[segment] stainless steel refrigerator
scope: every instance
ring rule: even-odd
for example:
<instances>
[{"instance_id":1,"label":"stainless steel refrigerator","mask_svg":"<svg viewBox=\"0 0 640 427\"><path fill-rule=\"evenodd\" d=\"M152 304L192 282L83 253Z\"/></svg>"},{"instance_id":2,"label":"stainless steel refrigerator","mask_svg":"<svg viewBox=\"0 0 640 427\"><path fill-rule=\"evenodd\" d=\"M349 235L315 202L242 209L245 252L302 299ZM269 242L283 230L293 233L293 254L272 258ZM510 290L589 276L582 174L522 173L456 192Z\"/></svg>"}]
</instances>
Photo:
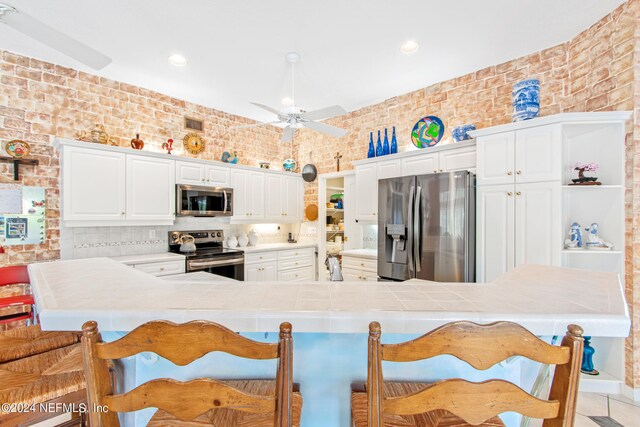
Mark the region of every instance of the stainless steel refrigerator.
<instances>
[{"instance_id":1,"label":"stainless steel refrigerator","mask_svg":"<svg viewBox=\"0 0 640 427\"><path fill-rule=\"evenodd\" d=\"M444 282L475 282L475 175L467 171L452 172L384 179L378 181L378 276L384 279L397 280L407 280L413 278Z\"/></svg>"}]
</instances>

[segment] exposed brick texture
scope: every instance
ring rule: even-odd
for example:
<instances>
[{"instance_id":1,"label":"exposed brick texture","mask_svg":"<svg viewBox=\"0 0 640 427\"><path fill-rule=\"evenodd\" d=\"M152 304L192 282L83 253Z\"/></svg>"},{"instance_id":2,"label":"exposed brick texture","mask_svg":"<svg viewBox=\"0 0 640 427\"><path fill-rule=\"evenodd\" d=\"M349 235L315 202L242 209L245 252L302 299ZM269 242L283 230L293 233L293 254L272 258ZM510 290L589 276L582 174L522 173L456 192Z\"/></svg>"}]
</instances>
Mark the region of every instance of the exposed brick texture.
<instances>
[{"instance_id":1,"label":"exposed brick texture","mask_svg":"<svg viewBox=\"0 0 640 427\"><path fill-rule=\"evenodd\" d=\"M511 86L523 78L535 77L541 80L541 115L572 111L634 110L634 119L627 136L627 228L626 293L633 319L632 335L626 342L626 384L640 388L640 230L640 154L640 0L630 0L568 42L502 64L498 64L360 109L329 121L351 132L339 141L307 130L298 131L294 144L294 156L300 165L312 158L320 173L335 172L335 152L341 151L343 169L352 169L352 161L366 157L369 132L396 125L400 152L410 147L410 130L418 119L429 113L444 118L446 129L445 140L450 140L451 129L464 123L475 123L479 128L511 122ZM56 136L74 138L79 130L90 130L95 123L102 123L119 144L125 147L136 132L147 144L157 147L171 136L179 147L185 115L204 119L207 149L199 158L218 159L224 149L237 149L241 163L254 165L263 160L277 164L290 153L291 147L278 142L280 131L269 126L233 132L229 127L250 123L250 120L167 96L163 94L0 50L0 142L16 138L24 139L31 144L34 157L40 160L40 165L33 169L25 168L21 184L47 187L47 239L44 244L9 247L6 254L0 254L0 265L18 264L59 258L59 159L49 142ZM309 203L317 201L317 185L306 183L305 200ZM0 165L0 182L11 182L11 173L9 165Z\"/></svg>"}]
</instances>

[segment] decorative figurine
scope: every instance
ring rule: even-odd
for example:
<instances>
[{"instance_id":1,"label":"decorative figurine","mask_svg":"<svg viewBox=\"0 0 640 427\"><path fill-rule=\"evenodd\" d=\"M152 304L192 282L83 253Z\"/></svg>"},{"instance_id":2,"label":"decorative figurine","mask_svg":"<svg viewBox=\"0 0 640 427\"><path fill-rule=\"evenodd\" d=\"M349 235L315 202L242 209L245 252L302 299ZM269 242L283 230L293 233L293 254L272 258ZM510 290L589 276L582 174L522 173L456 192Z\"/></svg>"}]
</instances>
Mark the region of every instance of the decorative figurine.
<instances>
[{"instance_id":1,"label":"decorative figurine","mask_svg":"<svg viewBox=\"0 0 640 427\"><path fill-rule=\"evenodd\" d=\"M473 124L466 124L457 127L452 130L452 137L455 142L459 142L471 139L471 136L466 132L476 130L476 126Z\"/></svg>"},{"instance_id":2,"label":"decorative figurine","mask_svg":"<svg viewBox=\"0 0 640 427\"><path fill-rule=\"evenodd\" d=\"M590 227L584 229L588 232L586 245L587 249L600 250L610 250L614 247L612 243L604 241L598 234L598 223L592 223Z\"/></svg>"},{"instance_id":3,"label":"decorative figurine","mask_svg":"<svg viewBox=\"0 0 640 427\"><path fill-rule=\"evenodd\" d=\"M581 372L590 375L599 375L599 371L594 368L593 360L593 356L596 350L590 345L591 336L584 336L583 359L582 361Z\"/></svg>"},{"instance_id":4,"label":"decorative figurine","mask_svg":"<svg viewBox=\"0 0 640 427\"><path fill-rule=\"evenodd\" d=\"M106 133L103 125L96 124L93 130L88 133L86 131L82 131L77 134L77 138L82 141L86 142L90 142L103 144L118 145L116 141Z\"/></svg>"},{"instance_id":5,"label":"decorative figurine","mask_svg":"<svg viewBox=\"0 0 640 427\"><path fill-rule=\"evenodd\" d=\"M171 155L171 151L173 150L173 139L168 139L167 142L163 143L161 148L167 150L167 154Z\"/></svg>"},{"instance_id":6,"label":"decorative figurine","mask_svg":"<svg viewBox=\"0 0 640 427\"><path fill-rule=\"evenodd\" d=\"M228 151L224 151L221 157L221 161L228 163L235 164L237 164L239 159L238 158L237 153L235 150L233 153L233 157Z\"/></svg>"},{"instance_id":7,"label":"decorative figurine","mask_svg":"<svg viewBox=\"0 0 640 427\"><path fill-rule=\"evenodd\" d=\"M573 183L569 185L601 185L601 182L597 182L597 177L586 177L583 172L595 172L599 169L599 165L595 162L587 163L578 162L573 166L573 170L578 171L578 179L572 179Z\"/></svg>"},{"instance_id":8,"label":"decorative figurine","mask_svg":"<svg viewBox=\"0 0 640 427\"><path fill-rule=\"evenodd\" d=\"M582 230L580 224L576 222L571 224L569 232L569 239L565 239L565 247L568 249L582 249L583 245Z\"/></svg>"},{"instance_id":9,"label":"decorative figurine","mask_svg":"<svg viewBox=\"0 0 640 427\"><path fill-rule=\"evenodd\" d=\"M132 148L138 150L142 150L144 146L144 141L140 139L139 134L138 135L137 133L135 138L131 140L131 144Z\"/></svg>"},{"instance_id":10,"label":"decorative figurine","mask_svg":"<svg viewBox=\"0 0 640 427\"><path fill-rule=\"evenodd\" d=\"M531 119L537 117L540 111L540 81L536 79L527 79L514 84L512 88L512 97L513 113L512 118L514 122Z\"/></svg>"},{"instance_id":11,"label":"decorative figurine","mask_svg":"<svg viewBox=\"0 0 640 427\"><path fill-rule=\"evenodd\" d=\"M260 168L265 169L270 169L270 163L268 162L259 162L259 164Z\"/></svg>"}]
</instances>

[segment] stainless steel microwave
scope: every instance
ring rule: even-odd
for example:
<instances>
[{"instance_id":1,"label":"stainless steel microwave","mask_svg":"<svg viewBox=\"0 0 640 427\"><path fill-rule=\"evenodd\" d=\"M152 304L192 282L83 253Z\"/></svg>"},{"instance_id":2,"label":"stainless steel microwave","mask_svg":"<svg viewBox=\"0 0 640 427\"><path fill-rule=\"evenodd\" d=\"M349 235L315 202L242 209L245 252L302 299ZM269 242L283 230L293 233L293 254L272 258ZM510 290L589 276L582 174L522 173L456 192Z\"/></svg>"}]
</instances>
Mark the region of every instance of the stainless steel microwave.
<instances>
[{"instance_id":1,"label":"stainless steel microwave","mask_svg":"<svg viewBox=\"0 0 640 427\"><path fill-rule=\"evenodd\" d=\"M195 186L178 184L176 194L176 212L178 216L198 216L202 217L233 216L233 189L229 188L217 187Z\"/></svg>"}]
</instances>

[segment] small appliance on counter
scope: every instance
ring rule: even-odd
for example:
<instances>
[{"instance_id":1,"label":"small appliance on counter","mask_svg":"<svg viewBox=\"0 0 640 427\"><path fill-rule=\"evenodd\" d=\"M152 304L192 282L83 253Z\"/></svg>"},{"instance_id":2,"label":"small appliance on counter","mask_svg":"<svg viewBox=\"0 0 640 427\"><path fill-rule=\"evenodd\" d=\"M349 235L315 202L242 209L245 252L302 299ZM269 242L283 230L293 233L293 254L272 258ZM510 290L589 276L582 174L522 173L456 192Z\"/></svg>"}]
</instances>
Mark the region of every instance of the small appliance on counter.
<instances>
[{"instance_id":1,"label":"small appliance on counter","mask_svg":"<svg viewBox=\"0 0 640 427\"><path fill-rule=\"evenodd\" d=\"M196 231L171 231L168 236L170 252L179 253L186 256L186 273L202 271L233 279L240 281L244 281L244 252L240 250L227 248L223 248L224 234L223 230L200 230Z\"/></svg>"}]
</instances>

